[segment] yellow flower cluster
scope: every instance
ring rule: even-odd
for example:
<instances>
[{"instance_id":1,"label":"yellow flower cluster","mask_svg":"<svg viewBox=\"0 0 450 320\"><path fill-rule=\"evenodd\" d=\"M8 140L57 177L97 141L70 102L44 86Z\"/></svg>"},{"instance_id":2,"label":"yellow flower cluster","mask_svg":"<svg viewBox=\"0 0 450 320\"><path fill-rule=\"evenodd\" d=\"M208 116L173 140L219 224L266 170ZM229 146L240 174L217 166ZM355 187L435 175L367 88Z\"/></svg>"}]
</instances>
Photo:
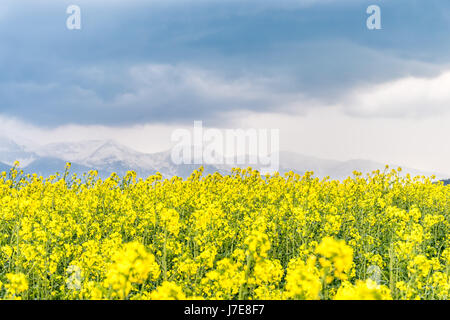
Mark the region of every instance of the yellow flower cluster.
<instances>
[{"instance_id":1,"label":"yellow flower cluster","mask_svg":"<svg viewBox=\"0 0 450 320\"><path fill-rule=\"evenodd\" d=\"M24 174L15 168L0 175L0 298L5 299L424 299L448 299L450 291L450 188L425 177L400 176L399 170L376 171L366 177L356 171L354 177L341 181L315 178L310 171L301 176L292 172L263 176L253 169L235 169L227 176L216 174L203 176L202 167L185 180L179 178L165 179L159 174L140 180L133 171L121 178L114 174L102 181L94 171L82 176L56 175L47 178Z\"/></svg>"},{"instance_id":2,"label":"yellow flower cluster","mask_svg":"<svg viewBox=\"0 0 450 320\"><path fill-rule=\"evenodd\" d=\"M104 282L104 287L108 288L110 292L110 297L118 297L122 299L126 298L133 288L133 284L139 284L141 285L148 279L155 281L157 280L160 274L160 269L153 255L148 253L142 244L135 242L131 242L124 245L124 248L115 252L112 258L112 263L108 268Z\"/></svg>"},{"instance_id":3,"label":"yellow flower cluster","mask_svg":"<svg viewBox=\"0 0 450 320\"><path fill-rule=\"evenodd\" d=\"M8 282L5 286L6 292L6 297L9 299L21 299L20 294L24 292L28 289L28 282L25 275L22 273L15 274L9 273L5 275Z\"/></svg>"},{"instance_id":4,"label":"yellow flower cluster","mask_svg":"<svg viewBox=\"0 0 450 320\"><path fill-rule=\"evenodd\" d=\"M365 281L357 280L355 285L347 283L343 283L339 288L334 298L336 300L391 300L390 290L386 286L382 285L378 285L370 279Z\"/></svg>"}]
</instances>

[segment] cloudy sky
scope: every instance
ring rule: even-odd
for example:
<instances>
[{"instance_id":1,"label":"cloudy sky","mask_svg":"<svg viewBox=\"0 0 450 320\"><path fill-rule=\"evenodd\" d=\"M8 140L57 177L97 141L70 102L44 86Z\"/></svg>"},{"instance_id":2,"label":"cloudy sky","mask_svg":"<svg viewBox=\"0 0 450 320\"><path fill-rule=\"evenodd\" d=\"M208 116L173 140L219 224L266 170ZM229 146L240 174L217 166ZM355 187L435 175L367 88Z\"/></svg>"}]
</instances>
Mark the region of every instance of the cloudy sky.
<instances>
[{"instance_id":1,"label":"cloudy sky","mask_svg":"<svg viewBox=\"0 0 450 320\"><path fill-rule=\"evenodd\" d=\"M0 4L0 133L25 144L112 138L140 151L153 152L169 148L171 132L178 128L192 128L194 120L202 120L205 127L228 128L279 128L281 148L305 154L335 159L368 159L450 174L450 2L446 0L270 0L80 0L62 1L2 0ZM367 30L367 7L374 4L381 7L382 30ZM71 3L81 7L81 30L68 30L66 9Z\"/></svg>"}]
</instances>

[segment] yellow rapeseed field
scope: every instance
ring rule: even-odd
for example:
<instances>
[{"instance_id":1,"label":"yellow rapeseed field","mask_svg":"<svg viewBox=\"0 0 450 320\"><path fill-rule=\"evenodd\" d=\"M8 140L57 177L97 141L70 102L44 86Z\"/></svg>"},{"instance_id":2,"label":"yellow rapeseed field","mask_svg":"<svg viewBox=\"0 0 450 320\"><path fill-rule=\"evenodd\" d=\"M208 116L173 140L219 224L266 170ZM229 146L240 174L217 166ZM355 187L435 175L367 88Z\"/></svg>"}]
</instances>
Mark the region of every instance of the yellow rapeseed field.
<instances>
[{"instance_id":1,"label":"yellow rapeseed field","mask_svg":"<svg viewBox=\"0 0 450 320\"><path fill-rule=\"evenodd\" d=\"M222 176L218 174L203 176L202 167L185 180L180 178L164 179L158 174L139 180L133 171L122 177L114 175L102 181L94 170L83 177L71 176L67 173L46 178L22 174L16 166L9 172L3 172L0 177L0 298L11 299L448 299L450 290L450 188L424 177L400 177L400 170L388 169L365 176L355 172L353 177L341 182L315 178L312 173L263 176L251 169L234 169L230 175Z\"/></svg>"}]
</instances>

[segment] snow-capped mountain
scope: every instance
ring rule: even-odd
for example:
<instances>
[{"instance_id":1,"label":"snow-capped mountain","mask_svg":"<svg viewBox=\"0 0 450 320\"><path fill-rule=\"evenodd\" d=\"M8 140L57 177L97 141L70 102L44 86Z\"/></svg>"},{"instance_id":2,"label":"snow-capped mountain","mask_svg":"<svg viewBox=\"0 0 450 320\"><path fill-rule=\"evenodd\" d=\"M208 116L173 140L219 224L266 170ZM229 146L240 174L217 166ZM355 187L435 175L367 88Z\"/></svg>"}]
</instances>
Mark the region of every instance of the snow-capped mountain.
<instances>
[{"instance_id":1,"label":"snow-capped mountain","mask_svg":"<svg viewBox=\"0 0 450 320\"><path fill-rule=\"evenodd\" d=\"M98 140L74 142L55 143L35 148L29 151L9 139L0 139L0 171L6 171L17 160L21 162L21 167L27 172L37 173L43 176L48 176L56 172L63 173L67 161L72 163L71 172L80 175L94 169L99 171L99 176L106 177L115 172L119 175L124 175L127 171L134 170L141 178L160 172L165 177L179 176L185 178L200 166L196 164L174 164L171 157L171 151L162 152L150 154L139 152L111 140L105 141ZM364 173L369 173L377 169L384 170L385 164L364 160L341 161L318 158L299 154L292 152L280 152L280 161L279 172L293 171L300 174L309 171L313 171L317 177L322 178L328 176L332 179L341 180L353 175L354 170ZM247 167L255 167L248 163L238 165L205 165L205 174L213 173L217 171L223 174L229 173L234 166ZM425 172L410 168L403 167L403 171L415 175L421 175L430 176L434 174L440 179L448 178L448 175L431 172ZM397 165L391 165L392 168L397 168Z\"/></svg>"},{"instance_id":2,"label":"snow-capped mountain","mask_svg":"<svg viewBox=\"0 0 450 320\"><path fill-rule=\"evenodd\" d=\"M35 150L36 154L45 159L51 159L51 162L58 168L63 168L66 162L72 162L72 167L71 171L75 170L78 174L79 170L84 169L84 172L94 169L98 170L101 176L108 176L113 172L123 176L128 171L133 170L141 177L145 177L160 172L166 177L178 176L185 177L189 176L193 170L198 169L199 165L180 165L172 163L170 151L148 154L136 151L111 140L103 141L94 140L72 143L55 143L44 146ZM226 173L223 169L218 166L205 166L205 173L212 173L216 171ZM44 164L35 165L33 162L31 167L36 170L36 167L40 167ZM58 163L54 160L64 161ZM78 170L74 168L74 164L77 166Z\"/></svg>"},{"instance_id":3,"label":"snow-capped mountain","mask_svg":"<svg viewBox=\"0 0 450 320\"><path fill-rule=\"evenodd\" d=\"M56 143L50 144L36 150L36 153L42 157L59 159L79 165L88 168L96 169L108 172L114 172L122 174L131 169L143 174L146 169L152 169L147 163L143 163L142 159L147 155L138 152L112 141L104 141L94 140L92 141L85 141L73 143Z\"/></svg>"},{"instance_id":4,"label":"snow-capped mountain","mask_svg":"<svg viewBox=\"0 0 450 320\"><path fill-rule=\"evenodd\" d=\"M91 141L71 142L53 143L40 147L38 147L34 150L36 154L42 157L52 157L57 158L68 161L78 162L82 163L84 159L89 158L90 155L95 152L95 150L105 143L105 141L99 140L89 140Z\"/></svg>"},{"instance_id":5,"label":"snow-capped mountain","mask_svg":"<svg viewBox=\"0 0 450 320\"><path fill-rule=\"evenodd\" d=\"M27 151L24 147L14 142L14 141L4 137L0 137L0 162L5 165L12 166L15 161L19 161L23 166L27 166L39 157L39 156L32 152Z\"/></svg>"}]
</instances>

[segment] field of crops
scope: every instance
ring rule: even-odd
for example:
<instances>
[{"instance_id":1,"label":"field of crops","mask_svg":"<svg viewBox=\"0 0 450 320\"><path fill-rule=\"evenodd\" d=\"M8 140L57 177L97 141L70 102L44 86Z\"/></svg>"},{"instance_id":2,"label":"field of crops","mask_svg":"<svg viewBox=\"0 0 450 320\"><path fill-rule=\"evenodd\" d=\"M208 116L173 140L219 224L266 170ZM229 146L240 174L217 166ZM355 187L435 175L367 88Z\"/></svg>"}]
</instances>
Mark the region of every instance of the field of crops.
<instances>
[{"instance_id":1,"label":"field of crops","mask_svg":"<svg viewBox=\"0 0 450 320\"><path fill-rule=\"evenodd\" d=\"M450 290L450 187L423 177L400 177L399 170L388 169L365 176L355 172L355 176L342 182L316 179L311 173L261 176L257 171L236 169L227 177L216 174L203 177L201 168L185 181L178 177L167 181L157 174L142 181L131 171L125 178L114 175L103 181L92 172L82 178L65 174L44 179L37 176L24 176L16 169L3 173L0 179L0 298L7 299L448 299Z\"/></svg>"}]
</instances>

